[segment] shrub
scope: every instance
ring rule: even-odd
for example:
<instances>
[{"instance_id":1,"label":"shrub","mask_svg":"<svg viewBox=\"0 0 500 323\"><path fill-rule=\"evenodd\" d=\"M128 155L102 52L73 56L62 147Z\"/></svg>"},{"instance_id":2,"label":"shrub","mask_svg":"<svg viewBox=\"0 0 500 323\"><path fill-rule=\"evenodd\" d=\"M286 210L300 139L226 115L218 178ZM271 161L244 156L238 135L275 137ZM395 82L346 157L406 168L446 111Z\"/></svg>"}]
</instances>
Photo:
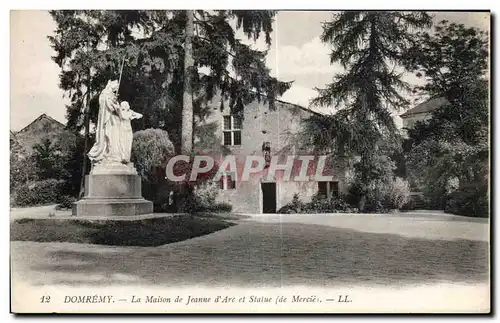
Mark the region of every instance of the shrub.
<instances>
[{"instance_id":1,"label":"shrub","mask_svg":"<svg viewBox=\"0 0 500 323\"><path fill-rule=\"evenodd\" d=\"M163 163L169 156L174 154L174 147L167 132L163 130L150 128L150 129L141 130L134 133L131 157L132 161L135 165L136 169L143 179L149 182L154 183L160 182L165 176L163 169Z\"/></svg>"},{"instance_id":2,"label":"shrub","mask_svg":"<svg viewBox=\"0 0 500 323\"><path fill-rule=\"evenodd\" d=\"M295 194L291 202L282 207L278 212L283 214L306 213L340 213L351 212L353 211L348 204L344 201L343 197L337 197L333 196L329 198L323 197L317 195L313 197L311 202L307 203L303 203L299 198L298 194Z\"/></svg>"},{"instance_id":3,"label":"shrub","mask_svg":"<svg viewBox=\"0 0 500 323\"><path fill-rule=\"evenodd\" d=\"M232 206L227 203L223 203L215 202L218 194L218 184L207 180L206 182L200 183L193 187L189 187L190 191L183 197L182 195L179 199L179 211L182 212L192 213L207 212L228 212L232 211Z\"/></svg>"},{"instance_id":4,"label":"shrub","mask_svg":"<svg viewBox=\"0 0 500 323\"><path fill-rule=\"evenodd\" d=\"M66 189L66 185L65 181L61 180L51 179L45 180L22 184L16 191L15 204L19 206L32 206L46 204L58 203Z\"/></svg>"},{"instance_id":5,"label":"shrub","mask_svg":"<svg viewBox=\"0 0 500 323\"><path fill-rule=\"evenodd\" d=\"M175 184L167 181L165 178L164 162L169 156L174 154L174 147L166 131L159 129L147 129L135 132L132 145L131 159L138 172L142 179L142 191L144 198L153 202L155 211L166 212L173 212L172 207L169 203L169 193L174 190Z\"/></svg>"},{"instance_id":6,"label":"shrub","mask_svg":"<svg viewBox=\"0 0 500 323\"><path fill-rule=\"evenodd\" d=\"M33 167L34 161L32 157L27 153L17 141L17 140L13 138L11 133L10 148L10 188L12 193L14 193L18 187L27 182L30 181L36 180L36 169L37 168Z\"/></svg>"},{"instance_id":7,"label":"shrub","mask_svg":"<svg viewBox=\"0 0 500 323\"><path fill-rule=\"evenodd\" d=\"M387 199L387 203L390 209L401 209L404 205L408 203L410 199L410 192L411 194L409 182L398 177L391 183L389 189Z\"/></svg>"},{"instance_id":8,"label":"shrub","mask_svg":"<svg viewBox=\"0 0 500 323\"><path fill-rule=\"evenodd\" d=\"M303 213L301 212L306 209L305 208L305 204L300 200L298 193L294 194L291 202L285 205L278 210L278 213L287 214Z\"/></svg>"},{"instance_id":9,"label":"shrub","mask_svg":"<svg viewBox=\"0 0 500 323\"><path fill-rule=\"evenodd\" d=\"M78 201L77 200L75 197L68 195L64 195L60 197L59 202L59 203L56 207L57 210L67 209L71 209L74 202Z\"/></svg>"},{"instance_id":10,"label":"shrub","mask_svg":"<svg viewBox=\"0 0 500 323\"><path fill-rule=\"evenodd\" d=\"M209 212L223 213L227 213L232 211L232 205L228 203L224 202L220 202L222 203L216 203L209 207L208 207L206 211Z\"/></svg>"},{"instance_id":11,"label":"shrub","mask_svg":"<svg viewBox=\"0 0 500 323\"><path fill-rule=\"evenodd\" d=\"M489 217L489 207L487 191L487 187L478 183L474 183L460 188L448 196L444 212L460 215L475 217Z\"/></svg>"}]
</instances>

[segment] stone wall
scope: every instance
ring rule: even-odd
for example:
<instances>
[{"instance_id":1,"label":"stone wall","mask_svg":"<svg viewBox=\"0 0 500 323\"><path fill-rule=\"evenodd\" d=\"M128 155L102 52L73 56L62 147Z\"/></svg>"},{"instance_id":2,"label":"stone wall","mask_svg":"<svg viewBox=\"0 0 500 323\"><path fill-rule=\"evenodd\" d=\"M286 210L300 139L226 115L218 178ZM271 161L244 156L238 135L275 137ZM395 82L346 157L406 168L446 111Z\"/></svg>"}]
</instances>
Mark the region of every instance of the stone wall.
<instances>
[{"instance_id":1,"label":"stone wall","mask_svg":"<svg viewBox=\"0 0 500 323\"><path fill-rule=\"evenodd\" d=\"M207 108L206 118L202 120L197 120L195 128L195 151L217 156L236 155L238 168L242 168L246 156L254 155L263 156L262 146L264 142L270 142L271 156L279 156L281 161L277 164L284 164L288 155L308 154L304 151L300 134L302 121L313 113L298 106L282 102L277 102L275 110L271 111L266 103L255 101L245 107L242 115L241 146L223 146L223 117L230 114L229 104L225 104L221 111L220 98L215 98L212 105ZM245 213L261 213L263 200L261 188L261 183L266 181L267 169L260 174L252 176L249 181L237 181L235 189L220 190L219 200L233 205L233 211ZM278 209L292 200L294 194L298 193L303 201L309 201L312 196L317 193L318 185L313 179L307 182L284 181L277 179L276 184L277 195L276 208ZM344 189L342 172L332 167L325 171L322 175L332 175L335 181L339 181L339 188Z\"/></svg>"}]
</instances>

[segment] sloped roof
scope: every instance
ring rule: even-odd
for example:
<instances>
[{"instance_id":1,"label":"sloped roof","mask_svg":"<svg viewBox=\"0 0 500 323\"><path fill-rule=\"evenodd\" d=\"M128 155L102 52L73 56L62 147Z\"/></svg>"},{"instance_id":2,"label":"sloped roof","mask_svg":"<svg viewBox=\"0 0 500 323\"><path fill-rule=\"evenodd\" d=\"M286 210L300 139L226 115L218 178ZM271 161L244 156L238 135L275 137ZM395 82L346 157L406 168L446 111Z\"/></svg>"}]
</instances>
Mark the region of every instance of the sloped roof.
<instances>
[{"instance_id":1,"label":"sloped roof","mask_svg":"<svg viewBox=\"0 0 500 323\"><path fill-rule=\"evenodd\" d=\"M30 128L30 126L44 119L45 119L60 126L64 128L66 126L60 122L43 113L29 124L17 132L17 133L21 133L25 131Z\"/></svg>"},{"instance_id":2,"label":"sloped roof","mask_svg":"<svg viewBox=\"0 0 500 323\"><path fill-rule=\"evenodd\" d=\"M447 103L448 101L443 97L434 97L420 104L400 115L403 118L412 116L420 114L426 114L431 112L437 108Z\"/></svg>"},{"instance_id":3,"label":"sloped roof","mask_svg":"<svg viewBox=\"0 0 500 323\"><path fill-rule=\"evenodd\" d=\"M298 108L307 112L318 115L324 114L322 113L305 107L298 104L292 103L286 101L280 100L277 99L276 102L278 102L287 107L293 107Z\"/></svg>"}]
</instances>

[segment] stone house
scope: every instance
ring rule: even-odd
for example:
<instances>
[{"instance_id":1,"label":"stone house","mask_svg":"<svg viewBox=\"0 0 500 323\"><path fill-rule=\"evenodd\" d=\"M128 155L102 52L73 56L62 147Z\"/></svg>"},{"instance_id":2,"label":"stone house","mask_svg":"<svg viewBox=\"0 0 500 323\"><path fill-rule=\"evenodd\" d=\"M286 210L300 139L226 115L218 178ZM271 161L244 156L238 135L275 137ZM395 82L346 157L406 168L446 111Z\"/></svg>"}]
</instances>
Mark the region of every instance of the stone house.
<instances>
[{"instance_id":1,"label":"stone house","mask_svg":"<svg viewBox=\"0 0 500 323\"><path fill-rule=\"evenodd\" d=\"M317 157L307 172L307 180L297 181L292 179L300 173L301 161L296 157L314 154L301 137L302 121L316 112L297 105L277 100L275 109L271 110L267 103L255 101L245 106L241 113L231 113L228 104L223 105L222 110L219 99L215 98L207 108L206 118L195 120L195 136L194 149L198 152L220 156L232 155L236 156L237 171L222 177L218 184L219 190L218 201L230 203L233 207L233 211L244 213L274 213L293 199L294 194L298 194L302 201L310 201L314 195L319 194L330 196L346 190L344 183L345 176L339 169L337 161L330 158L326 160L322 175L331 176L331 180L318 180L314 175L317 167ZM266 167L263 171L253 175L247 180L241 180L241 173L247 156L265 156ZM283 177L283 171L276 171L273 176L268 176L272 157L276 160L278 165L286 164L290 157L293 161L291 180L286 181Z\"/></svg>"},{"instance_id":2,"label":"stone house","mask_svg":"<svg viewBox=\"0 0 500 323\"><path fill-rule=\"evenodd\" d=\"M16 141L23 149L27 153L31 153L35 144L40 143L45 139L52 140L63 132L65 128L64 124L63 124L56 120L45 114L42 114L34 120L29 124L20 130L16 132L11 131L11 138Z\"/></svg>"},{"instance_id":3,"label":"stone house","mask_svg":"<svg viewBox=\"0 0 500 323\"><path fill-rule=\"evenodd\" d=\"M432 115L432 111L445 104L448 102L445 97L433 97L417 105L413 108L400 115L402 119L403 123L403 130L405 130L413 128L416 122L421 121L428 120Z\"/></svg>"}]
</instances>

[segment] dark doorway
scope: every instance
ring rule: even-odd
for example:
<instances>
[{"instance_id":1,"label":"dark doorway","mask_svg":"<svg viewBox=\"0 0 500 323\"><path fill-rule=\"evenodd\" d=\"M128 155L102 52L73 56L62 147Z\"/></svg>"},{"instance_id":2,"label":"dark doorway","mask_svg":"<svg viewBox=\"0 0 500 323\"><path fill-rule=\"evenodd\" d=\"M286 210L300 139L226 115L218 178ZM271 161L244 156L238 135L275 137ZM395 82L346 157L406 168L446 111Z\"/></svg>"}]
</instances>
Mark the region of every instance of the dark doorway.
<instances>
[{"instance_id":1,"label":"dark doorway","mask_svg":"<svg viewBox=\"0 0 500 323\"><path fill-rule=\"evenodd\" d=\"M261 183L262 194L263 200L263 208L262 212L265 213L276 213L276 183Z\"/></svg>"}]
</instances>

